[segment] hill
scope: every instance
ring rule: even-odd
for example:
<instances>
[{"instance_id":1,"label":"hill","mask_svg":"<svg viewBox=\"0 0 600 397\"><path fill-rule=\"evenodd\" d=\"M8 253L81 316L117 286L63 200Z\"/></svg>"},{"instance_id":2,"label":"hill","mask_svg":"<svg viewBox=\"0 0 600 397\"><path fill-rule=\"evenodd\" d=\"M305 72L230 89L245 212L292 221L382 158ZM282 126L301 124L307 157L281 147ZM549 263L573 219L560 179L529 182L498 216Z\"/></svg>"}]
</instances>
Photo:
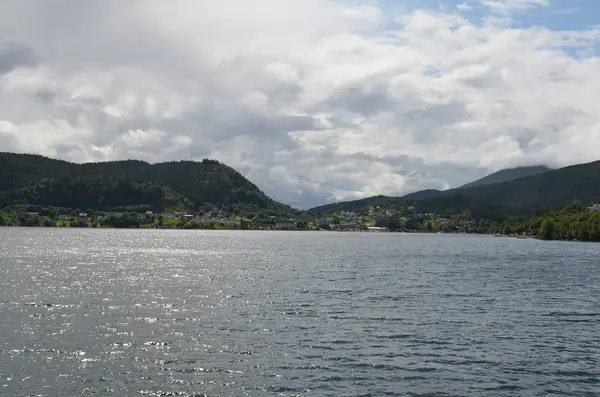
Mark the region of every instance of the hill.
<instances>
[{"instance_id":1,"label":"hill","mask_svg":"<svg viewBox=\"0 0 600 397\"><path fill-rule=\"evenodd\" d=\"M242 210L268 210L278 213L297 212L291 208L273 200L234 169L215 160L169 162L153 164L135 160L77 164L36 155L8 153L0 153L0 208L22 204L100 210L107 211L146 207L158 212L166 210L181 209L195 210L212 207Z\"/></svg>"},{"instance_id":2,"label":"hill","mask_svg":"<svg viewBox=\"0 0 600 397\"><path fill-rule=\"evenodd\" d=\"M386 197L387 202L403 200L417 207L418 212L427 212L449 214L456 214L468 211L478 217L494 218L513 215L528 215L557 210L576 201L586 204L600 201L600 161L544 171L539 166L512 173L512 176L522 175L522 172L533 172L532 174L514 179L495 183L476 183L472 185L444 191L426 190L414 193L398 198ZM362 207L377 205L386 205L379 195L371 198L317 207L322 212L335 209L358 210ZM493 178L503 179L510 176L511 172L501 172Z\"/></svg>"},{"instance_id":3,"label":"hill","mask_svg":"<svg viewBox=\"0 0 600 397\"><path fill-rule=\"evenodd\" d=\"M600 161L576 165L524 177L504 182L456 189L445 192L445 195L462 195L490 205L498 205L508 208L519 214L526 214L557 210L576 201L586 204L595 202L600 199Z\"/></svg>"},{"instance_id":4,"label":"hill","mask_svg":"<svg viewBox=\"0 0 600 397\"><path fill-rule=\"evenodd\" d=\"M437 197L443 194L444 191L439 190L435 189L427 189L405 195L405 196L402 197L409 201L422 200Z\"/></svg>"},{"instance_id":5,"label":"hill","mask_svg":"<svg viewBox=\"0 0 600 397\"><path fill-rule=\"evenodd\" d=\"M334 211L358 211L364 208L372 206L382 206L389 208L405 205L406 201L402 198L385 196L383 194L362 199L343 202L339 202L320 206L309 209L308 211L314 213L324 213Z\"/></svg>"},{"instance_id":6,"label":"hill","mask_svg":"<svg viewBox=\"0 0 600 397\"><path fill-rule=\"evenodd\" d=\"M537 165L539 166L520 167L500 170L470 183L460 186L460 188L466 188L505 182L533 175L544 173L553 170L543 165Z\"/></svg>"},{"instance_id":7,"label":"hill","mask_svg":"<svg viewBox=\"0 0 600 397\"><path fill-rule=\"evenodd\" d=\"M441 196L451 194L455 194L457 189L460 189L472 187L504 182L532 175L536 175L542 173L552 170L545 166L533 166L529 167L520 167L501 170L455 189L444 190L430 189L421 190L401 197L408 201L415 201L431 199ZM366 206L386 205L384 200L392 198L380 195L363 199L333 203L311 208L309 212L327 212L336 209L342 209L348 211L354 211Z\"/></svg>"}]
</instances>

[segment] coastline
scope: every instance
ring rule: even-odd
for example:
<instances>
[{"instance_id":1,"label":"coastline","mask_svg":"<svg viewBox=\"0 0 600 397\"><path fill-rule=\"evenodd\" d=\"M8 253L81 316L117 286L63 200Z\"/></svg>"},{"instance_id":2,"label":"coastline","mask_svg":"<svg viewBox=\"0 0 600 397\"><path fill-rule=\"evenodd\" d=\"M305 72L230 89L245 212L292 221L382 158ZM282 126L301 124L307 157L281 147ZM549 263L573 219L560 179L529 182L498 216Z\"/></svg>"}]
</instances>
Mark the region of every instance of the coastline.
<instances>
[{"instance_id":1,"label":"coastline","mask_svg":"<svg viewBox=\"0 0 600 397\"><path fill-rule=\"evenodd\" d=\"M37 225L33 226L19 225L0 225L0 228L51 229L84 229L103 230L108 229L131 230L173 230L220 231L229 232L233 231L254 232L316 232L339 233L353 233L376 234L407 234L430 235L461 235L480 236L510 238L520 240L530 240L564 242L593 243L600 243L600 241L571 239L544 239L537 236L528 236L524 238L514 235L497 235L490 233L443 232L405 231L380 231L376 232L367 230L338 230L316 229L266 229L252 228L248 229L232 228L183 228L161 227L124 227L104 226L92 227L52 226Z\"/></svg>"}]
</instances>

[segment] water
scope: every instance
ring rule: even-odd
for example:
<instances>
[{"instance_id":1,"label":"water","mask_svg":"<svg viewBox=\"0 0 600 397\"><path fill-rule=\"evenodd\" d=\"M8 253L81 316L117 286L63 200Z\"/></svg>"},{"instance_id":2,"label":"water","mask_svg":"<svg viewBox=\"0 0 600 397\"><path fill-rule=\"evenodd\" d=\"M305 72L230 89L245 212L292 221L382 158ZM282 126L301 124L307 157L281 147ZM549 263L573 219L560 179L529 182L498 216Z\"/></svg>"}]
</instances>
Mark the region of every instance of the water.
<instances>
[{"instance_id":1,"label":"water","mask_svg":"<svg viewBox=\"0 0 600 397\"><path fill-rule=\"evenodd\" d=\"M0 396L425 396L599 396L600 387L600 245L472 236L347 233L241 232L0 228Z\"/></svg>"}]
</instances>

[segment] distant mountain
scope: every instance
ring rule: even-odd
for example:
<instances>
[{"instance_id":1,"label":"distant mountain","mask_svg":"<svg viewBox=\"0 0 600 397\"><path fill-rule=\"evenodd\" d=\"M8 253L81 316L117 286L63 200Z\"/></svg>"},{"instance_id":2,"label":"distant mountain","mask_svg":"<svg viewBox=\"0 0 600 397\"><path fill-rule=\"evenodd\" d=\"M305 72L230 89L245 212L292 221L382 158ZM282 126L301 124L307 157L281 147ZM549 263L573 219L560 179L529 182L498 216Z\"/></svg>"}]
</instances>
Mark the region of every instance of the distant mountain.
<instances>
[{"instance_id":1,"label":"distant mountain","mask_svg":"<svg viewBox=\"0 0 600 397\"><path fill-rule=\"evenodd\" d=\"M457 189L466 188L504 182L532 175L536 175L552 170L545 166L532 166L530 167L522 167L506 169L499 171L467 184L455 189L444 190L430 189L421 190L401 197L408 201L413 201L424 200L455 193ZM326 212L338 208L342 208L347 211L352 210L356 210L363 206L381 205L381 202L385 196L375 196L365 199L341 202L324 205L310 209L311 212Z\"/></svg>"},{"instance_id":2,"label":"distant mountain","mask_svg":"<svg viewBox=\"0 0 600 397\"><path fill-rule=\"evenodd\" d=\"M442 191L435 189L425 189L427 190L423 190L408 194L402 197L405 199L411 201L427 199L439 196L443 194L443 191Z\"/></svg>"},{"instance_id":3,"label":"distant mountain","mask_svg":"<svg viewBox=\"0 0 600 397\"><path fill-rule=\"evenodd\" d=\"M375 206L382 206L390 208L405 205L407 201L402 198L385 196L383 195L379 195L361 199L343 202L339 202L320 206L309 209L308 211L313 213L328 212L336 210L351 211L358 211L366 207Z\"/></svg>"},{"instance_id":4,"label":"distant mountain","mask_svg":"<svg viewBox=\"0 0 600 397\"><path fill-rule=\"evenodd\" d=\"M550 171L552 171L552 169L542 165L536 166L522 167L505 169L498 171L475 181L460 186L460 188L467 188L471 187L505 182L528 176L540 174Z\"/></svg>"},{"instance_id":5,"label":"distant mountain","mask_svg":"<svg viewBox=\"0 0 600 397\"><path fill-rule=\"evenodd\" d=\"M416 206L419 212L427 212L452 214L469 211L480 217L494 217L508 215L524 215L560 209L576 200L585 204L600 201L600 161L552 170L544 170L545 167L523 167L519 169L504 170L461 187L444 191L426 190L410 194L400 198L386 197L387 202L406 201ZM371 206L377 202L386 202L378 195L378 199L370 198L318 207L322 213L328 209L345 208L359 209L360 205ZM504 181L498 182L488 182L495 179Z\"/></svg>"},{"instance_id":6,"label":"distant mountain","mask_svg":"<svg viewBox=\"0 0 600 397\"><path fill-rule=\"evenodd\" d=\"M521 167L505 169L496 172L479 179L456 188L443 191L442 190L430 189L423 190L408 194L402 197L408 200L423 200L445 195L451 193L455 193L457 189L459 189L505 182L528 176L535 175L553 170L545 166L539 165L537 166Z\"/></svg>"},{"instance_id":7,"label":"distant mountain","mask_svg":"<svg viewBox=\"0 0 600 397\"><path fill-rule=\"evenodd\" d=\"M444 193L451 195L460 195L468 197L488 205L496 205L510 208L519 213L528 213L546 210L557 210L576 201L583 203L591 203L600 200L600 161L571 166L536 174L504 182L456 189ZM426 204L422 202L418 206ZM439 197L441 200L445 195Z\"/></svg>"},{"instance_id":8,"label":"distant mountain","mask_svg":"<svg viewBox=\"0 0 600 397\"><path fill-rule=\"evenodd\" d=\"M257 187L232 168L213 160L169 162L153 164L135 160L77 164L36 155L7 153L0 153L0 208L20 204L101 210L122 209L145 206L157 211L168 209L199 209L205 207L227 208L242 207L270 210L277 212L296 212L292 208L274 201Z\"/></svg>"}]
</instances>

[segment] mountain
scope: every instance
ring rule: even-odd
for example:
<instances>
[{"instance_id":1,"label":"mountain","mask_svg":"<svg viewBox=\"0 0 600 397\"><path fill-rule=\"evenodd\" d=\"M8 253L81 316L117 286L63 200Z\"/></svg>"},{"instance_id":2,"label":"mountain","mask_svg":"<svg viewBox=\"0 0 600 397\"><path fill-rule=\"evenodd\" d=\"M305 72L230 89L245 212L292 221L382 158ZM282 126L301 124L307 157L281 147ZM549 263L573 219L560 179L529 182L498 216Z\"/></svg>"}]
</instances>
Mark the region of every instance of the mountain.
<instances>
[{"instance_id":1,"label":"mountain","mask_svg":"<svg viewBox=\"0 0 600 397\"><path fill-rule=\"evenodd\" d=\"M423 190L408 194L402 197L404 198L411 201L427 199L435 197L442 195L444 191L439 190L435 189L425 189L427 190Z\"/></svg>"},{"instance_id":2,"label":"mountain","mask_svg":"<svg viewBox=\"0 0 600 397\"><path fill-rule=\"evenodd\" d=\"M458 188L446 190L445 191L434 189L427 189L408 194L401 197L408 201L415 201L431 199L450 194L455 194L458 189L466 188L510 181L516 179L528 176L535 175L550 171L552 170L545 166L539 166L521 167L504 169L462 186ZM328 204L313 208L308 211L313 212L326 212L335 209L341 208L347 211L353 211L365 206L381 205L382 198L387 196L375 196L369 198Z\"/></svg>"},{"instance_id":3,"label":"mountain","mask_svg":"<svg viewBox=\"0 0 600 397\"><path fill-rule=\"evenodd\" d=\"M493 217L513 215L526 215L559 209L576 201L586 204L600 201L600 161L577 165L545 171L538 167L512 172L512 177L529 172L533 172L526 176L494 183L476 183L472 185L444 191L428 190L417 192L398 198L387 198L387 200L404 200L416 206L419 212L453 214L469 211L476 217ZM372 206L374 202L382 202L382 199L367 198L360 200L318 207L322 213L327 210L340 208L358 210L357 203L361 202L365 206ZM511 174L508 169L493 178L504 179Z\"/></svg>"},{"instance_id":4,"label":"mountain","mask_svg":"<svg viewBox=\"0 0 600 397\"><path fill-rule=\"evenodd\" d=\"M498 205L509 208L519 213L530 213L548 210L558 210L571 203L578 201L585 204L595 202L600 199L600 161L575 165L503 182L456 189L444 193L448 195L462 195L490 205Z\"/></svg>"},{"instance_id":5,"label":"mountain","mask_svg":"<svg viewBox=\"0 0 600 397\"><path fill-rule=\"evenodd\" d=\"M239 208L269 210L278 213L297 212L291 208L273 200L234 169L215 160L169 162L153 164L135 160L77 164L36 155L8 153L0 153L0 208L20 204L101 210L122 210L134 207L147 207L159 212L169 209L186 209L195 210L212 207L223 208Z\"/></svg>"},{"instance_id":6,"label":"mountain","mask_svg":"<svg viewBox=\"0 0 600 397\"><path fill-rule=\"evenodd\" d=\"M506 182L520 178L547 172L552 170L552 169L542 165L536 166L521 167L504 169L491 174L470 183L460 186L460 188L467 188L477 186Z\"/></svg>"},{"instance_id":7,"label":"mountain","mask_svg":"<svg viewBox=\"0 0 600 397\"><path fill-rule=\"evenodd\" d=\"M406 200L398 197L392 197L381 195L361 199L343 202L339 202L320 206L309 209L308 211L313 213L328 212L336 210L351 211L358 211L366 207L375 206L382 206L388 208L393 208L407 205Z\"/></svg>"},{"instance_id":8,"label":"mountain","mask_svg":"<svg viewBox=\"0 0 600 397\"><path fill-rule=\"evenodd\" d=\"M423 190L408 194L402 197L408 200L421 200L428 199L444 195L450 193L454 194L457 189L461 189L498 183L506 182L528 176L544 173L553 170L543 165L539 165L537 166L520 167L514 168L504 169L491 174L479 179L456 188L443 191L442 190L430 189Z\"/></svg>"}]
</instances>

